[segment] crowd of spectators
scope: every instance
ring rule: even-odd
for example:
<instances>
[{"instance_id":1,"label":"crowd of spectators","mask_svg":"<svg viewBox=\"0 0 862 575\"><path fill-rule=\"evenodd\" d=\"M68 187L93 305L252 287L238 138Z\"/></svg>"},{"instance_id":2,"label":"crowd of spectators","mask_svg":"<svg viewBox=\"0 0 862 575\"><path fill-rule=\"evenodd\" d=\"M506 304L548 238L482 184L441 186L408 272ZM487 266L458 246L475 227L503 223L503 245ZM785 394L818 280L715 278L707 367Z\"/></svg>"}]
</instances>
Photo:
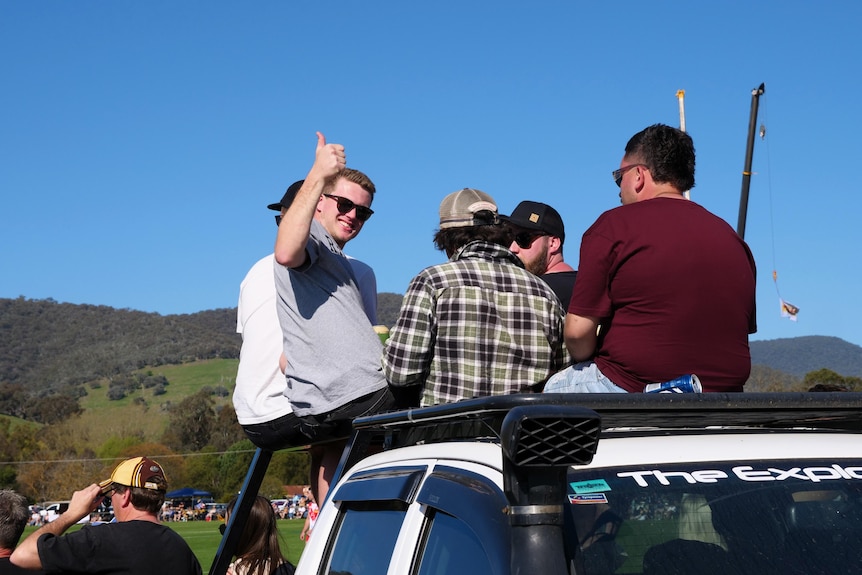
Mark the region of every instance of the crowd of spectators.
<instances>
[{"instance_id":1,"label":"crowd of spectators","mask_svg":"<svg viewBox=\"0 0 862 575\"><path fill-rule=\"evenodd\" d=\"M279 519L306 519L308 516L310 505L309 497L297 494L285 499L277 499L272 501L273 509Z\"/></svg>"},{"instance_id":2,"label":"crowd of spectators","mask_svg":"<svg viewBox=\"0 0 862 575\"><path fill-rule=\"evenodd\" d=\"M165 500L160 515L160 519L165 522L206 521L224 521L227 505L222 503L208 502L201 500ZM296 494L287 498L281 499L273 499L271 503L277 519L307 519L310 507L309 496ZM37 526L42 523L30 523Z\"/></svg>"}]
</instances>

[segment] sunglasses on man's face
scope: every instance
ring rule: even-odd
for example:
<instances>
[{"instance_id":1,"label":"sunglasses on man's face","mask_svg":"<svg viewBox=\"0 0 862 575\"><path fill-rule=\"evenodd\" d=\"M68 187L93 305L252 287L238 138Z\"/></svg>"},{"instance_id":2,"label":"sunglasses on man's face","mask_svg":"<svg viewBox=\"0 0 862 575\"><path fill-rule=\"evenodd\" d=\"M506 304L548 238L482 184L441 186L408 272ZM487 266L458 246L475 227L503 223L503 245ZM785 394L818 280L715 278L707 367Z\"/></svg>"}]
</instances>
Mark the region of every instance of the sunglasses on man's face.
<instances>
[{"instance_id":1,"label":"sunglasses on man's face","mask_svg":"<svg viewBox=\"0 0 862 575\"><path fill-rule=\"evenodd\" d=\"M368 220L374 212L368 207L355 204L352 200L340 196L329 194L322 194L326 197L335 201L336 200L338 212L343 215L350 213L351 211L355 209L355 216L359 221L364 222Z\"/></svg>"},{"instance_id":2,"label":"sunglasses on man's face","mask_svg":"<svg viewBox=\"0 0 862 575\"><path fill-rule=\"evenodd\" d=\"M629 170L636 167L648 167L644 164L637 163L631 164L612 171L612 177L617 186L621 188L621 184L624 174Z\"/></svg>"},{"instance_id":3,"label":"sunglasses on man's face","mask_svg":"<svg viewBox=\"0 0 862 575\"><path fill-rule=\"evenodd\" d=\"M520 232L514 236L514 240L517 245L522 249L529 249L534 241L539 237L545 234L530 232Z\"/></svg>"}]
</instances>

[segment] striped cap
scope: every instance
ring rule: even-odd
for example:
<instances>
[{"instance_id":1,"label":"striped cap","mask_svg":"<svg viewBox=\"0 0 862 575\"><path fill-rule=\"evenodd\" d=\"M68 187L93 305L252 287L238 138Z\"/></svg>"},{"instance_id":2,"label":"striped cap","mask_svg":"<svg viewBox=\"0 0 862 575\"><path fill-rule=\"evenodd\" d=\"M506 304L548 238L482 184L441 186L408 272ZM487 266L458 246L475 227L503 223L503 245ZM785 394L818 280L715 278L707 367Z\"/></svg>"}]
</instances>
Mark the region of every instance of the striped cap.
<instances>
[{"instance_id":1,"label":"striped cap","mask_svg":"<svg viewBox=\"0 0 862 575\"><path fill-rule=\"evenodd\" d=\"M110 478L101 482L100 487L105 491L114 483L127 486L163 491L167 490L167 479L161 466L155 461L145 457L138 457L122 461L114 470Z\"/></svg>"}]
</instances>

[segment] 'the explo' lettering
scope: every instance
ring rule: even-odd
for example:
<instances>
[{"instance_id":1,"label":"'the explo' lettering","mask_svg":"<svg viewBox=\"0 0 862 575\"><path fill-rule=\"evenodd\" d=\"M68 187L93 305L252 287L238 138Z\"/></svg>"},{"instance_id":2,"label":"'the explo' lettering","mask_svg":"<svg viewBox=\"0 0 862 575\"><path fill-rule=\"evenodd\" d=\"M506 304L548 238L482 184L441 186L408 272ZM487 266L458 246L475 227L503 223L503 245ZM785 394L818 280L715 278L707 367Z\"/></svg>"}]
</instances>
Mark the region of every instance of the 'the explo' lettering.
<instances>
[{"instance_id":1,"label":"'the explo' lettering","mask_svg":"<svg viewBox=\"0 0 862 575\"><path fill-rule=\"evenodd\" d=\"M732 467L731 474L739 480L750 482L767 482L792 480L816 482L834 480L857 480L862 479L862 466L844 467L837 464L829 466L793 467L786 469L771 467L764 469L757 469L748 465ZM652 483L666 486L683 483L692 484L704 484L715 483L731 476L724 471L712 469L685 471L666 471L656 469L652 470L621 472L616 475L620 478L632 478L639 487L647 487Z\"/></svg>"}]
</instances>

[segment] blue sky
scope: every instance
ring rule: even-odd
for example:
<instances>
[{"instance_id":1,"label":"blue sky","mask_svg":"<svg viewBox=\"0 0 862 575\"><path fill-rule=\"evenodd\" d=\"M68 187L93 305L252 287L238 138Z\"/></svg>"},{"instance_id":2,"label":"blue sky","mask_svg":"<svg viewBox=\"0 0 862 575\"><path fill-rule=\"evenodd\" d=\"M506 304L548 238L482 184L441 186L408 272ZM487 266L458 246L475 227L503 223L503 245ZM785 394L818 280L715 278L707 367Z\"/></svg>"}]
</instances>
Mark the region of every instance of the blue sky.
<instances>
[{"instance_id":1,"label":"blue sky","mask_svg":"<svg viewBox=\"0 0 862 575\"><path fill-rule=\"evenodd\" d=\"M857 303L860 280L856 239L862 200L853 183L860 152L862 75L858 74L860 2L561 2L395 2L52 1L8 0L1 3L0 178L0 297L44 298L172 314L235 306L240 282L249 266L272 249L276 227L266 204L279 200L287 185L305 175L313 158L317 130L346 147L348 165L365 171L376 183L375 215L345 251L375 267L380 291L403 293L415 272L444 258L432 245L439 203L446 194L469 185L492 194L505 214L524 198L548 203L560 210L567 228L566 260L577 266L579 236L604 211L618 205L618 190L611 179L629 136L655 122L679 125L678 89L685 90L686 126L697 148L697 183L691 197L736 228L752 89L765 82L758 123L767 125L766 139L756 143L745 238L758 261L759 339L829 334L862 345L862 310ZM781 296L801 308L796 324L780 317L772 269L777 270Z\"/></svg>"}]
</instances>

